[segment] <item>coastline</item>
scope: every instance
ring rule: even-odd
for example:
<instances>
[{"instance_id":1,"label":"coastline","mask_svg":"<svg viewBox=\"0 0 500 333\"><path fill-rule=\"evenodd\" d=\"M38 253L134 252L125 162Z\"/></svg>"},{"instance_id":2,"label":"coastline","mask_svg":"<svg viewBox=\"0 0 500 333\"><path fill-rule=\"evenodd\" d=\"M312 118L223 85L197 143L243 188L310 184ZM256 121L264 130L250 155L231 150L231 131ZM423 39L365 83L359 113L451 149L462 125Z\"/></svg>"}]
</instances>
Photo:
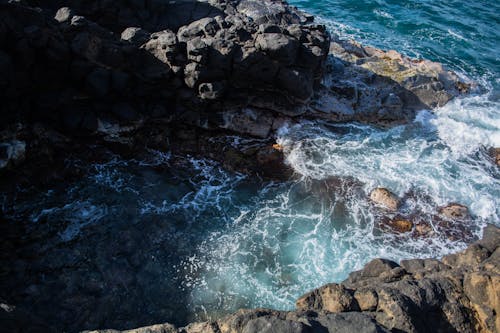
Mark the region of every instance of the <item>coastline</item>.
<instances>
[{"instance_id":1,"label":"coastline","mask_svg":"<svg viewBox=\"0 0 500 333\"><path fill-rule=\"evenodd\" d=\"M86 154L89 161L103 159L101 150L89 151L90 146L100 146L126 156L133 156L145 148L204 157L220 162L227 169L278 181L293 178L293 171L286 162L283 147L276 143L276 134L282 126L313 119L342 123L358 122L390 127L413 120L418 110L442 106L455 97L467 94L477 88L472 82L464 82L454 73L434 62L409 59L394 51L385 51L330 36L323 25L313 25L313 17L279 1L244 1L238 4L227 1L210 1L207 8L194 8L200 19L194 20L192 15L183 21L162 17L160 7L156 26L147 28L147 20L130 28L129 17L98 17L111 8L97 8L79 16L86 8L50 8L39 10L20 4L5 4L1 9L12 18L4 36L16 30L26 45L10 51L21 56L20 73L9 77L4 85L15 88L4 93L7 100L4 127L0 138L5 153L0 164L5 181L1 187L10 191L22 181L27 184L37 177L41 185L80 176L80 170L64 170L64 159L70 154ZM421 313L443 311L435 319L441 330L493 332L500 329L497 302L481 293L481 289L498 296L499 229L490 225L485 239L473 244L463 253L437 260L412 260L399 264L376 259L343 283L324 286L298 299L298 311L244 310L217 321L191 324L182 328L164 324L125 332L264 332L268 329L284 332L304 332L322 330L423 332L436 327L419 324ZM25 87L22 82L33 68L47 64L49 71L36 74L52 84L39 90L40 83ZM250 144L230 145L234 135L249 140ZM2 59L4 67L11 66L15 57L8 54ZM452 216L447 226L469 218ZM366 283L383 286L375 290L366 290ZM27 104L23 97L30 94L36 97ZM410 291L405 283L419 286ZM400 232L397 225L388 232ZM57 22L47 19L53 13ZM39 58L28 57L33 51ZM326 83L325 77L336 79Z\"/></svg>"}]
</instances>

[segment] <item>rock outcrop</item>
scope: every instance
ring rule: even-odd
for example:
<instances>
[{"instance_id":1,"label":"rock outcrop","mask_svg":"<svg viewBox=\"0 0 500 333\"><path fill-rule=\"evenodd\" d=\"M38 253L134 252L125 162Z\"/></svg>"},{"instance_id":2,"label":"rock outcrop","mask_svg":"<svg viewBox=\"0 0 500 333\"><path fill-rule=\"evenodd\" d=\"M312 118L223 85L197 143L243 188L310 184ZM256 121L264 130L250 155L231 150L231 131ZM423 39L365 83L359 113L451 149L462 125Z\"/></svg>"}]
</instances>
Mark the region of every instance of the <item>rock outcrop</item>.
<instances>
[{"instance_id":1,"label":"rock outcrop","mask_svg":"<svg viewBox=\"0 0 500 333\"><path fill-rule=\"evenodd\" d=\"M483 238L470 246L462 252L446 256L442 260L430 259L419 259L403 260L400 264L384 259L373 259L362 270L351 273L345 281L339 284L334 283L323 286L304 295L297 300L297 310L288 312L263 309L241 310L233 314L212 322L194 323L182 328L177 328L169 324L164 324L124 331L128 333L167 333L181 332L185 333L288 332L457 332L500 332L500 228L489 224L484 230ZM105 330L91 333L117 333L121 331Z\"/></svg>"},{"instance_id":2,"label":"rock outcrop","mask_svg":"<svg viewBox=\"0 0 500 333\"><path fill-rule=\"evenodd\" d=\"M235 130L244 134L267 137L272 125L272 116L266 123L267 129L237 126L237 122L245 121L246 114L242 111L250 107L254 119L264 110L270 112L293 110L309 101L322 76L329 45L329 36L324 26L311 24L312 18L280 1L261 1L247 0L237 1L216 0L208 2L187 1L153 2L51 1L42 2L34 1L0 3L0 66L6 71L1 83L3 105L2 120L8 122L50 121L55 127L68 131L97 132L107 123L123 123L161 117L204 128Z\"/></svg>"},{"instance_id":3,"label":"rock outcrop","mask_svg":"<svg viewBox=\"0 0 500 333\"><path fill-rule=\"evenodd\" d=\"M406 58L394 51L387 52L330 36L323 25L313 24L313 18L280 0L212 0L207 2L189 1L38 1L0 1L0 95L2 99L1 130L11 132L1 137L4 151L0 169L15 166L23 159L8 155L7 146L14 142L22 142L27 163L40 158L39 152L63 148L62 144L39 146L36 127L40 125L71 140L92 137L129 151L139 146L212 156L228 165L224 157L229 152L198 144L212 136L235 134L249 138L267 139L262 146L264 151L273 144L273 137L281 125L307 119L326 119L330 121L363 121L386 125L412 119L416 110L443 105L452 97L469 90L469 86L439 64ZM243 147L235 149L249 161L260 158ZM20 123L23 131L12 131L7 128L17 128ZM252 165L242 169L260 170ZM276 166L279 158L272 157Z\"/></svg>"}]
</instances>

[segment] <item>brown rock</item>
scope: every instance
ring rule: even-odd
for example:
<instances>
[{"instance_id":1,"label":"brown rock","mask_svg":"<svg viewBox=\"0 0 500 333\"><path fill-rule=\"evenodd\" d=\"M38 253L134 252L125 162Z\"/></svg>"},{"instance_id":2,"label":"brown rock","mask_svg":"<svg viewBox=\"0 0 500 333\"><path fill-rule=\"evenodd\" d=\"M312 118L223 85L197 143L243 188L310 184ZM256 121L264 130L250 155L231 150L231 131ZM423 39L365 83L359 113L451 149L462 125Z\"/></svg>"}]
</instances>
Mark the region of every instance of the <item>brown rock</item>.
<instances>
[{"instance_id":1,"label":"brown rock","mask_svg":"<svg viewBox=\"0 0 500 333\"><path fill-rule=\"evenodd\" d=\"M415 231L418 236L428 236L432 234L434 230L433 229L431 225L427 223L419 223L415 225Z\"/></svg>"},{"instance_id":2,"label":"brown rock","mask_svg":"<svg viewBox=\"0 0 500 333\"><path fill-rule=\"evenodd\" d=\"M361 289L355 291L354 296L358 304L361 311L375 311L377 307L378 303L378 296L375 290L369 289Z\"/></svg>"},{"instance_id":3,"label":"brown rock","mask_svg":"<svg viewBox=\"0 0 500 333\"><path fill-rule=\"evenodd\" d=\"M443 207L439 208L439 214L444 217L449 219L456 220L462 220L469 219L470 217L469 211L467 207L463 205L456 203L451 203Z\"/></svg>"},{"instance_id":4,"label":"brown rock","mask_svg":"<svg viewBox=\"0 0 500 333\"><path fill-rule=\"evenodd\" d=\"M396 211L397 210L400 203L398 198L391 192L388 189L384 188L375 188L370 194L370 199L376 204L383 207L388 210L392 211Z\"/></svg>"},{"instance_id":5,"label":"brown rock","mask_svg":"<svg viewBox=\"0 0 500 333\"><path fill-rule=\"evenodd\" d=\"M500 166L500 148L490 148L490 154L494 161L497 166Z\"/></svg>"},{"instance_id":6,"label":"brown rock","mask_svg":"<svg viewBox=\"0 0 500 333\"><path fill-rule=\"evenodd\" d=\"M296 301L296 308L302 310L323 310L336 313L351 311L357 308L357 305L353 295L352 291L341 285L333 283L324 286L312 292L305 294Z\"/></svg>"},{"instance_id":7,"label":"brown rock","mask_svg":"<svg viewBox=\"0 0 500 333\"><path fill-rule=\"evenodd\" d=\"M413 222L409 221L410 220L395 218L397 219L390 220L387 224L390 228L397 232L402 233L411 232L413 228Z\"/></svg>"},{"instance_id":8,"label":"brown rock","mask_svg":"<svg viewBox=\"0 0 500 333\"><path fill-rule=\"evenodd\" d=\"M488 272L473 272L466 275L464 281L464 292L471 302L472 307L476 313L476 317L482 332L500 332L500 318L499 314L500 308L500 276L497 274L491 274Z\"/></svg>"}]
</instances>

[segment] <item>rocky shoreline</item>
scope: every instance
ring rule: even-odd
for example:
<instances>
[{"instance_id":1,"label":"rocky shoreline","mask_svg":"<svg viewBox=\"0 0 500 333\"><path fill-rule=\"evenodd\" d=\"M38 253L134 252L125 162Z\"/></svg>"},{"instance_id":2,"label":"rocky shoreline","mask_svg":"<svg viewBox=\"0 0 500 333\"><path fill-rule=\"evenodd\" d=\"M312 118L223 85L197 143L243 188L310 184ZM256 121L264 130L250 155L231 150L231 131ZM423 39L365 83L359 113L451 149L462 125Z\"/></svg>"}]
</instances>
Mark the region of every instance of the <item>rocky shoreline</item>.
<instances>
[{"instance_id":1,"label":"rocky shoreline","mask_svg":"<svg viewBox=\"0 0 500 333\"><path fill-rule=\"evenodd\" d=\"M277 173L279 155L272 148L277 130L285 124L292 124L307 119L322 119L336 122L359 121L388 126L411 120L417 110L443 105L452 98L475 88L438 64L429 61L408 59L394 51L387 52L329 35L324 26L315 24L312 17L280 1L221 1L206 2L131 2L118 5L106 2L50 1L40 5L37 1L7 2L0 4L0 42L0 67L5 74L0 82L0 93L3 101L0 134L1 149L0 169L19 171L18 165L23 161L27 171L31 162L37 163L70 153L72 146L86 141L109 146L121 152L137 151L145 148L207 156L235 169L257 173L264 177L284 179L288 176L283 165ZM249 149L243 145L228 153L228 142L213 146L205 144L210 139L229 135L262 139L259 149Z\"/></svg>"},{"instance_id":2,"label":"rocky shoreline","mask_svg":"<svg viewBox=\"0 0 500 333\"><path fill-rule=\"evenodd\" d=\"M138 156L146 149L207 158L220 162L225 168L273 180L288 180L294 172L285 162L285 151L276 141L277 132L282 126L308 120L323 120L331 122L362 122L384 127L412 121L418 110L442 106L455 97L480 89L437 63L408 58L394 51L384 51L330 35L324 26L314 23L313 17L279 0L141 1L22 1L0 1L0 71L0 96L3 102L0 117L0 188L8 194L20 185L44 185L80 177L83 171L76 166L67 167L67 157L77 156L85 162L105 159L105 150L124 156ZM213 322L195 323L179 329L167 323L128 332L328 332L339 331L384 332L471 331L494 332L499 330L498 250L499 230L489 225L483 239L472 245L463 253L437 260L408 260L399 264L380 259L375 260L341 284L330 284L301 297L297 302L297 311L245 310ZM429 227L413 216L398 216L399 201L386 189L377 189L369 196L388 220L381 226L393 232L412 232L418 237L430 233ZM465 206L451 204L440 208L434 218L437 226L473 238L461 228L470 217ZM3 316L19 316L9 305L2 303ZM491 148L492 162L498 164L498 149Z\"/></svg>"},{"instance_id":3,"label":"rocky shoreline","mask_svg":"<svg viewBox=\"0 0 500 333\"><path fill-rule=\"evenodd\" d=\"M400 264L384 259L374 259L359 271L352 272L346 280L339 284L334 283L325 285L302 296L296 302L297 310L288 312L264 309L242 310L218 320L209 322L193 323L179 329L169 323L123 331L112 330L84 331L88 333L188 333L285 332L289 333L324 332L482 332L498 332L500 328L500 318L498 314L500 295L500 228L489 224L485 229L482 239L472 244L462 252L446 256L440 260L434 259L419 259L403 260Z\"/></svg>"}]
</instances>

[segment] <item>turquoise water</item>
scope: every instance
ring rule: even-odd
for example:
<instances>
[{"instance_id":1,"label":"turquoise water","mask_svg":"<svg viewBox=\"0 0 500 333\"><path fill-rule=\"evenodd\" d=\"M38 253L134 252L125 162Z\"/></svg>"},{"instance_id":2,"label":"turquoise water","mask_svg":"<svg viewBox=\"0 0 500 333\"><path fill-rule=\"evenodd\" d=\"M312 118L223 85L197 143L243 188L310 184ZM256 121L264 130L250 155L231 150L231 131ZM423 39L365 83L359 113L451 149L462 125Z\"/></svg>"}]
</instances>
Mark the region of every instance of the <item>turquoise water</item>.
<instances>
[{"instance_id":1,"label":"turquoise water","mask_svg":"<svg viewBox=\"0 0 500 333\"><path fill-rule=\"evenodd\" d=\"M160 322L184 324L188 321L213 318L242 307L269 307L277 309L292 309L296 298L306 291L326 283L342 281L348 274L376 256L397 260L405 258L442 255L464 248L472 235L478 238L485 223L500 223L500 173L488 154L487 147L500 147L499 58L500 6L497 2L433 1L291 1L295 5L316 15L334 33L385 49L395 49L408 55L443 62L460 74L480 83L484 88L482 93L458 99L433 112L423 109L410 124L384 130L366 125L310 122L282 128L277 138L299 180L289 182L267 182L224 170L214 162L190 158L180 159L163 152L149 151L142 160L125 160L114 157L110 162L92 165L84 180L68 184L60 184L43 193L24 192L14 200L4 199L5 215L28 223L25 230L37 240L29 243L21 253L41 253L36 257L18 258L9 277L24 280L22 290L18 290L0 275L2 290L9 290L16 304L69 331L100 327L127 328ZM387 187L404 199L402 214L416 214L421 221L431 221L437 207L453 201L469 206L473 219L467 225L433 226L434 236L422 238L383 232L377 226L382 214L366 200L370 190L378 186Z\"/></svg>"},{"instance_id":2,"label":"turquoise water","mask_svg":"<svg viewBox=\"0 0 500 333\"><path fill-rule=\"evenodd\" d=\"M460 72L489 85L499 86L500 60L500 1L478 1L388 0L359 1L345 0L294 0L289 3L320 17L319 22L324 23L333 31L342 36L355 39L363 43L385 49L395 49L411 57L428 59L444 63L454 70Z\"/></svg>"}]
</instances>

